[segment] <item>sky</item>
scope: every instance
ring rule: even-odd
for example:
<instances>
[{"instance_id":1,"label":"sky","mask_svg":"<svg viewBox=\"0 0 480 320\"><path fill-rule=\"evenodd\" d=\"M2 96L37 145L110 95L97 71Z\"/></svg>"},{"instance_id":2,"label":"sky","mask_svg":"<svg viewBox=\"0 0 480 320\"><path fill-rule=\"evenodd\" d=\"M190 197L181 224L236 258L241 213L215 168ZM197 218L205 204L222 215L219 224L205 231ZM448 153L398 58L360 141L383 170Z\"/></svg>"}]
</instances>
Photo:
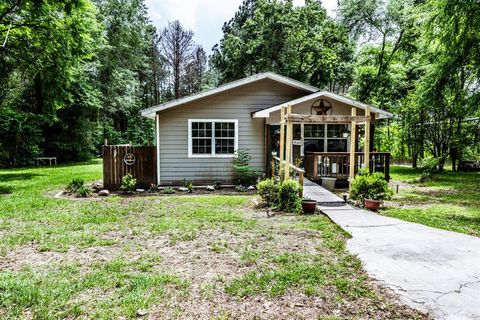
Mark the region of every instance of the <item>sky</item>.
<instances>
[{"instance_id":1,"label":"sky","mask_svg":"<svg viewBox=\"0 0 480 320\"><path fill-rule=\"evenodd\" d=\"M224 23L232 18L243 0L145 0L149 12L150 18L155 26L161 30L170 21L179 20L184 27L194 32L194 40L203 46L208 55L211 53L211 48L221 39L223 34L221 29ZM337 0L323 0L322 2L327 11L330 16L334 16L337 4ZM304 0L293 0L295 5L300 5L304 4Z\"/></svg>"}]
</instances>

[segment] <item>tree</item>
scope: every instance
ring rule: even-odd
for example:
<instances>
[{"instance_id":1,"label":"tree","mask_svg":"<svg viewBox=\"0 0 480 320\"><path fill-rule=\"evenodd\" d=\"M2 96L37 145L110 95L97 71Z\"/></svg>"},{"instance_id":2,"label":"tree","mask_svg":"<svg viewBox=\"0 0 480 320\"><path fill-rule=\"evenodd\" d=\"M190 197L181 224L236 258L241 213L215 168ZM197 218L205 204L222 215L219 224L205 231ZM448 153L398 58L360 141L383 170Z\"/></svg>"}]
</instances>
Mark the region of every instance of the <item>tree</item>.
<instances>
[{"instance_id":1,"label":"tree","mask_svg":"<svg viewBox=\"0 0 480 320\"><path fill-rule=\"evenodd\" d=\"M153 130L153 123L141 117L140 110L152 106L156 98L152 99L158 90L158 85L162 76L162 60L156 51L156 32L149 22L147 10L142 0L95 0L100 13L100 18L105 29L105 41L101 47L98 56L98 64L95 73L97 86L101 92L101 106L99 116L99 125L102 131L98 133L97 148L107 139L111 144L120 143L148 144L152 140Z\"/></svg>"},{"instance_id":2,"label":"tree","mask_svg":"<svg viewBox=\"0 0 480 320\"><path fill-rule=\"evenodd\" d=\"M207 68L207 57L205 52L202 47L197 45L196 49L193 52L192 56L190 60L186 65L185 70L185 77L184 81L185 85L185 94L191 94L197 92L201 90Z\"/></svg>"},{"instance_id":3,"label":"tree","mask_svg":"<svg viewBox=\"0 0 480 320\"><path fill-rule=\"evenodd\" d=\"M14 165L25 164L44 150L50 153L53 148L50 129L61 121L59 111L69 108L78 103L82 104L83 95L76 95L84 68L94 58L97 47L97 39L101 39L101 29L96 20L96 9L89 0L54 1L23 1L13 0L0 4L0 34L10 29L8 41L4 47L0 49L1 82L0 91L0 105L1 131L9 134L0 136L0 149L5 150L0 157L0 162ZM56 149L53 154L70 154L60 149ZM90 94L94 94L94 88L84 87Z\"/></svg>"},{"instance_id":4,"label":"tree","mask_svg":"<svg viewBox=\"0 0 480 320\"><path fill-rule=\"evenodd\" d=\"M409 53L416 52L415 41L416 33L411 16L413 8L413 0L341 0L339 4L339 19L349 32L353 40L367 43L362 48L357 59L357 63L355 81L350 91L353 96L364 102L377 102L383 106L383 102L389 102L383 97L391 84L392 75L389 70L392 64L400 60L398 54L408 58Z\"/></svg>"},{"instance_id":5,"label":"tree","mask_svg":"<svg viewBox=\"0 0 480 320\"><path fill-rule=\"evenodd\" d=\"M162 33L162 40L161 42L162 50L167 62L170 66L174 98L179 98L181 95L181 86L182 78L184 75L186 66L191 58L194 46L193 36L193 32L188 30L184 30L180 22L178 20L169 23L167 27L165 27Z\"/></svg>"},{"instance_id":6,"label":"tree","mask_svg":"<svg viewBox=\"0 0 480 320\"><path fill-rule=\"evenodd\" d=\"M421 41L425 49L422 55L422 61L424 65L424 72L413 95L417 108L425 116L424 128L426 132L425 141L430 152L438 161L438 168L442 171L446 158L450 156L454 170L457 159L462 157L462 153L476 147L472 144L479 129L480 101L480 58L478 54L480 50L480 4L475 1L453 2L445 0L429 0L421 8L424 21ZM418 126L418 123L411 123Z\"/></svg>"},{"instance_id":7,"label":"tree","mask_svg":"<svg viewBox=\"0 0 480 320\"><path fill-rule=\"evenodd\" d=\"M328 17L325 10L319 1L306 1L304 6L294 7L292 1L252 0L245 0L233 18L223 26L223 37L213 49L214 53L211 58L212 65L219 71L222 82L227 82L260 72L273 71L324 88L328 88L334 91L344 91L351 80L351 60L354 48L345 29Z\"/></svg>"}]
</instances>

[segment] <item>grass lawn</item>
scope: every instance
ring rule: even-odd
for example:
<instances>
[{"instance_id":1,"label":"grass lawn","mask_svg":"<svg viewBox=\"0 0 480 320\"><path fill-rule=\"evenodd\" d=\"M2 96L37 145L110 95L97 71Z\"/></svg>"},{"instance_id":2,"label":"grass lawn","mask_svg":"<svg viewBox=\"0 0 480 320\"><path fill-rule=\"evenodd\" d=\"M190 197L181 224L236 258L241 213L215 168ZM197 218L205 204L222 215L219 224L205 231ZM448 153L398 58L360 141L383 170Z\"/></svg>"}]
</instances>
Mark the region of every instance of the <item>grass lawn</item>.
<instances>
[{"instance_id":1,"label":"grass lawn","mask_svg":"<svg viewBox=\"0 0 480 320\"><path fill-rule=\"evenodd\" d=\"M420 171L407 167L391 166L392 185L400 184L399 192L391 202L387 202L387 208L381 211L382 214L438 228L459 232L476 236L480 236L480 172L474 173L461 173L449 171L435 175L429 180L423 183L415 182L420 175Z\"/></svg>"},{"instance_id":2,"label":"grass lawn","mask_svg":"<svg viewBox=\"0 0 480 320\"><path fill-rule=\"evenodd\" d=\"M206 319L256 318L277 319L343 319L348 318L411 319L428 317L397 302L393 295L368 278L357 258L349 254L345 248L346 235L323 216L295 216L279 215L271 217L255 206L253 196L151 196L128 198L115 196L104 199L70 200L53 198L54 193L74 177L92 181L101 178L101 163L91 163L45 168L0 170L0 319L51 319L68 318L111 319L143 317L153 319L197 318Z\"/></svg>"}]
</instances>

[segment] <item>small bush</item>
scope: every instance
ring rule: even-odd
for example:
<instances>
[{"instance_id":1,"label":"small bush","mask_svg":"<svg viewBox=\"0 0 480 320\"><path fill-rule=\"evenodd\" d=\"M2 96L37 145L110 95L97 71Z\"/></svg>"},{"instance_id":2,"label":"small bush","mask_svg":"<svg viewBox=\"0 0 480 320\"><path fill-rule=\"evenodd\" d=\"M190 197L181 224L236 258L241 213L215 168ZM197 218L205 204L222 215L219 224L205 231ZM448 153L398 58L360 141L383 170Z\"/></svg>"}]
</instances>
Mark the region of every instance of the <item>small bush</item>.
<instances>
[{"instance_id":1,"label":"small bush","mask_svg":"<svg viewBox=\"0 0 480 320\"><path fill-rule=\"evenodd\" d=\"M165 187L163 190L163 194L175 194L176 192L176 190L174 188L170 187Z\"/></svg>"},{"instance_id":2,"label":"small bush","mask_svg":"<svg viewBox=\"0 0 480 320\"><path fill-rule=\"evenodd\" d=\"M367 171L361 171L354 179L351 186L350 197L354 200L358 200L361 204L366 199L378 200L381 201L390 199L394 192L388 187L388 183L385 179L383 173L375 172L377 173L370 173Z\"/></svg>"},{"instance_id":3,"label":"small bush","mask_svg":"<svg viewBox=\"0 0 480 320\"><path fill-rule=\"evenodd\" d=\"M301 211L300 185L294 180L284 180L282 183L273 178L271 179L263 180L257 185L258 193L270 208L293 213L297 213Z\"/></svg>"},{"instance_id":4,"label":"small bush","mask_svg":"<svg viewBox=\"0 0 480 320\"><path fill-rule=\"evenodd\" d=\"M148 192L150 193L154 193L159 191L159 186L155 184L151 184L149 189Z\"/></svg>"},{"instance_id":5,"label":"small bush","mask_svg":"<svg viewBox=\"0 0 480 320\"><path fill-rule=\"evenodd\" d=\"M265 202L268 207L277 207L278 203L279 185L275 178L271 178L259 182L257 185L257 192Z\"/></svg>"},{"instance_id":6,"label":"small bush","mask_svg":"<svg viewBox=\"0 0 480 320\"><path fill-rule=\"evenodd\" d=\"M183 180L182 187L189 188L190 185L193 185L193 183L185 178Z\"/></svg>"},{"instance_id":7,"label":"small bush","mask_svg":"<svg viewBox=\"0 0 480 320\"><path fill-rule=\"evenodd\" d=\"M74 178L67 184L66 189L68 192L72 193L76 193L76 191L80 188L84 186L84 179Z\"/></svg>"},{"instance_id":8,"label":"small bush","mask_svg":"<svg viewBox=\"0 0 480 320\"><path fill-rule=\"evenodd\" d=\"M440 159L438 158L429 158L424 160L423 165L421 169L421 174L417 181L420 182L425 182L429 180L431 180L432 176L440 170L438 170Z\"/></svg>"},{"instance_id":9,"label":"small bush","mask_svg":"<svg viewBox=\"0 0 480 320\"><path fill-rule=\"evenodd\" d=\"M122 178L121 189L122 190L126 192L132 192L136 190L137 180L129 173Z\"/></svg>"},{"instance_id":10,"label":"small bush","mask_svg":"<svg viewBox=\"0 0 480 320\"><path fill-rule=\"evenodd\" d=\"M75 191L75 196L81 198L85 198L89 197L91 193L90 189L82 185Z\"/></svg>"},{"instance_id":11,"label":"small bush","mask_svg":"<svg viewBox=\"0 0 480 320\"><path fill-rule=\"evenodd\" d=\"M235 190L239 192L247 192L248 190L245 186L241 185L237 185L236 187L235 185Z\"/></svg>"},{"instance_id":12,"label":"small bush","mask_svg":"<svg viewBox=\"0 0 480 320\"><path fill-rule=\"evenodd\" d=\"M300 187L298 183L294 180L288 179L290 180L285 180L280 184L278 198L279 196L280 209L286 212L297 213L301 211L301 199L299 195L300 191Z\"/></svg>"},{"instance_id":13,"label":"small bush","mask_svg":"<svg viewBox=\"0 0 480 320\"><path fill-rule=\"evenodd\" d=\"M233 162L233 168L236 180L240 184L245 186L255 184L258 176L258 173L253 169L250 166L251 157L247 151L241 150L236 150Z\"/></svg>"},{"instance_id":14,"label":"small bush","mask_svg":"<svg viewBox=\"0 0 480 320\"><path fill-rule=\"evenodd\" d=\"M187 189L188 187L188 192L191 193L193 192L193 183L191 182L190 181L186 187Z\"/></svg>"}]
</instances>

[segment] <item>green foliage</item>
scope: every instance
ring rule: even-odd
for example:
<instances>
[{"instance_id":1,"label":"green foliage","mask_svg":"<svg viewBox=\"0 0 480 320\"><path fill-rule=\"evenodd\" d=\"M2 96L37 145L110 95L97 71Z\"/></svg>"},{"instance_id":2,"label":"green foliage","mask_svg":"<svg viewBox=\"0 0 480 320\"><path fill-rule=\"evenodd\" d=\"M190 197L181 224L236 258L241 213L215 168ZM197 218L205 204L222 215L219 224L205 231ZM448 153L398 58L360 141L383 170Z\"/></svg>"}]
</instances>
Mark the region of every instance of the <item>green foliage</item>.
<instances>
[{"instance_id":1,"label":"green foliage","mask_svg":"<svg viewBox=\"0 0 480 320\"><path fill-rule=\"evenodd\" d=\"M176 190L174 188L170 187L165 187L162 191L163 194L175 194L176 192Z\"/></svg>"},{"instance_id":2,"label":"green foliage","mask_svg":"<svg viewBox=\"0 0 480 320\"><path fill-rule=\"evenodd\" d=\"M235 176L236 181L241 185L246 186L253 184L257 181L258 174L255 170L250 167L250 162L252 158L248 152L244 150L237 150L234 157L233 162L233 168Z\"/></svg>"},{"instance_id":3,"label":"green foliage","mask_svg":"<svg viewBox=\"0 0 480 320\"><path fill-rule=\"evenodd\" d=\"M270 208L286 212L297 213L301 211L300 186L295 180L290 179L279 182L274 178L273 178L260 181L257 186L258 193Z\"/></svg>"},{"instance_id":4,"label":"green foliage","mask_svg":"<svg viewBox=\"0 0 480 320\"><path fill-rule=\"evenodd\" d=\"M79 189L84 186L84 180L80 178L73 178L67 185L65 190L71 193L74 193Z\"/></svg>"},{"instance_id":5,"label":"green foliage","mask_svg":"<svg viewBox=\"0 0 480 320\"><path fill-rule=\"evenodd\" d=\"M221 81L226 82L238 79L258 72L273 71L322 88L327 87L333 90L344 90L350 81L351 73L351 61L353 53L353 46L348 37L346 30L329 17L319 1L306 1L304 6L293 6L292 1L250 0L245 0L235 15L223 28L223 37L218 44L214 47L211 62L220 73Z\"/></svg>"},{"instance_id":6,"label":"green foliage","mask_svg":"<svg viewBox=\"0 0 480 320\"><path fill-rule=\"evenodd\" d=\"M383 173L376 172L374 173L369 173L366 169L357 175L354 179L351 187L350 196L352 199L357 200L362 204L365 199L377 200L381 201L390 199L394 192L388 187L388 183L385 179Z\"/></svg>"},{"instance_id":7,"label":"green foliage","mask_svg":"<svg viewBox=\"0 0 480 320\"><path fill-rule=\"evenodd\" d=\"M121 189L126 192L132 192L136 190L137 180L138 179L133 178L133 177L130 173L126 175L122 178L121 187Z\"/></svg>"},{"instance_id":8,"label":"green foliage","mask_svg":"<svg viewBox=\"0 0 480 320\"><path fill-rule=\"evenodd\" d=\"M279 187L278 197L279 199L280 209L285 212L298 213L301 211L301 199L299 195L300 193L300 187L298 183L294 180L289 179L282 181Z\"/></svg>"},{"instance_id":9,"label":"green foliage","mask_svg":"<svg viewBox=\"0 0 480 320\"><path fill-rule=\"evenodd\" d=\"M272 208L277 207L278 207L279 201L279 184L275 178L269 178L271 179L267 179L260 181L257 185L257 192L265 202L267 206Z\"/></svg>"},{"instance_id":10,"label":"green foliage","mask_svg":"<svg viewBox=\"0 0 480 320\"><path fill-rule=\"evenodd\" d=\"M188 188L192 183L192 182L188 180L185 178L184 178L182 183L182 187Z\"/></svg>"},{"instance_id":11,"label":"green foliage","mask_svg":"<svg viewBox=\"0 0 480 320\"><path fill-rule=\"evenodd\" d=\"M75 196L81 198L85 198L91 195L91 190L87 187L83 185L74 191L75 195Z\"/></svg>"}]
</instances>

